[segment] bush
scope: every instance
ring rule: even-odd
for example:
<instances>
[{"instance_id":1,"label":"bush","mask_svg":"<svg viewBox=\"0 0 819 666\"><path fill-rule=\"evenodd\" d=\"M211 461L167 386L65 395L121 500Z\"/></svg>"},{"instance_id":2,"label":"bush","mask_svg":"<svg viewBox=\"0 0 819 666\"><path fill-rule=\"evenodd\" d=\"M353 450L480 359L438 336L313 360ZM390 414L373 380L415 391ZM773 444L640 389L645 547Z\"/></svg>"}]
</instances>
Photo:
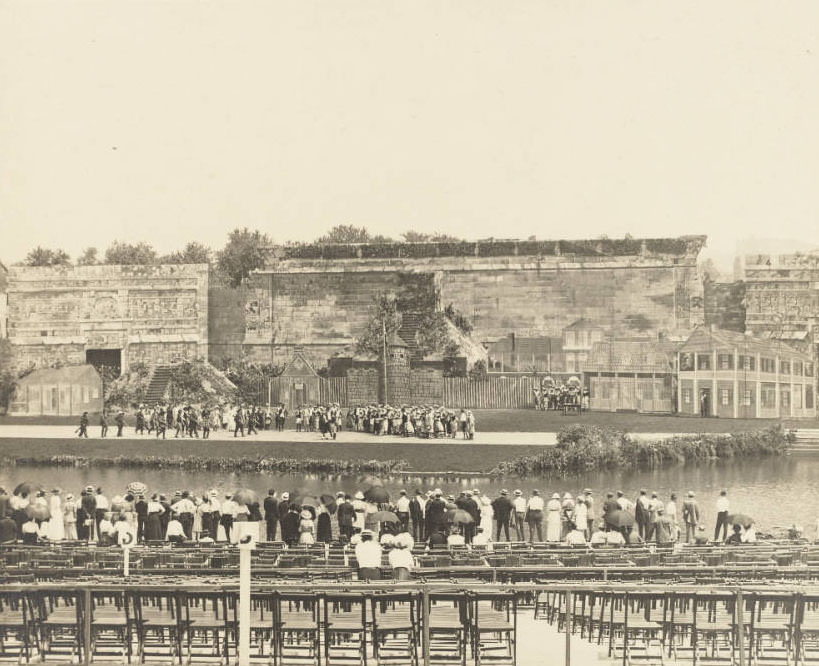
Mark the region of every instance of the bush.
<instances>
[{"instance_id":1,"label":"bush","mask_svg":"<svg viewBox=\"0 0 819 666\"><path fill-rule=\"evenodd\" d=\"M492 472L498 475L513 474L523 476L529 474L548 474L564 476L598 470L645 470L676 464L746 457L780 455L787 451L796 439L793 431L784 431L780 425L757 431L727 434L682 435L660 440L636 439L616 430L580 424L565 427L558 434L557 445L534 455L521 457L501 463Z\"/></svg>"}]
</instances>

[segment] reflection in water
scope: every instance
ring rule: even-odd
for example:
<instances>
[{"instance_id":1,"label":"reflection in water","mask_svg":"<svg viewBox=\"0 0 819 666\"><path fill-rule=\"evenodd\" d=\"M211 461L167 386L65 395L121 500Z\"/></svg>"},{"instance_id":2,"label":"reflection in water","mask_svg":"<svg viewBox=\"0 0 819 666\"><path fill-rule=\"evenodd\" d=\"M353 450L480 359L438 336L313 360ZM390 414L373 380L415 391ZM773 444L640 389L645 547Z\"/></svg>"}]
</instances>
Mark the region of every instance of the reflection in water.
<instances>
[{"instance_id":1,"label":"reflection in water","mask_svg":"<svg viewBox=\"0 0 819 666\"><path fill-rule=\"evenodd\" d=\"M384 478L384 483L389 491L442 488L445 492L456 493L465 488L478 488L493 496L502 488L520 488L526 493L535 487L544 493L571 491L576 494L586 487L592 488L598 498L598 512L605 490L622 490L633 499L642 487L650 492L656 490L665 501L671 492L677 492L680 512L683 496L689 490L695 490L706 523L712 527L715 515L714 506L720 490L727 489L732 509L753 515L762 530L798 522L813 536L819 513L819 457L803 456L788 456L749 461L725 462L635 473L612 472L586 474L563 479L540 477L493 479L478 477L414 477L410 474ZM177 470L134 470L111 468L24 467L0 469L0 484L9 490L22 480L36 481L48 489L56 486L67 492L75 493L88 484L101 485L109 497L122 492L130 481L143 480L152 491L169 492L183 488L199 491L215 488L229 490L246 486L264 495L270 487L280 491L304 490L316 494L335 490L352 491L358 488L356 477L335 475L299 474L294 475L250 472L181 472Z\"/></svg>"}]
</instances>

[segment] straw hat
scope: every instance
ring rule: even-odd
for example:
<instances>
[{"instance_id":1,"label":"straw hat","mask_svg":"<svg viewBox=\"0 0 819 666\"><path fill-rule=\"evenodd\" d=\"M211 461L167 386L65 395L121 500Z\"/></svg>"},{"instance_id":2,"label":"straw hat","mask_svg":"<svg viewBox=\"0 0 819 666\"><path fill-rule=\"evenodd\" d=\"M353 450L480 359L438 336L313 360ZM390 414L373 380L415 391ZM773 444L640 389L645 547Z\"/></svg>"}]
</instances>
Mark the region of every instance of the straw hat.
<instances>
[{"instance_id":1,"label":"straw hat","mask_svg":"<svg viewBox=\"0 0 819 666\"><path fill-rule=\"evenodd\" d=\"M395 538L392 534L386 533L381 536L380 541L381 545L394 545Z\"/></svg>"},{"instance_id":2,"label":"straw hat","mask_svg":"<svg viewBox=\"0 0 819 666\"><path fill-rule=\"evenodd\" d=\"M404 532L394 537L393 544L395 547L402 548L413 549L414 543L412 536L407 532Z\"/></svg>"},{"instance_id":3,"label":"straw hat","mask_svg":"<svg viewBox=\"0 0 819 666\"><path fill-rule=\"evenodd\" d=\"M312 514L307 510L305 509L300 512L300 518L307 520L313 519L312 518Z\"/></svg>"},{"instance_id":4,"label":"straw hat","mask_svg":"<svg viewBox=\"0 0 819 666\"><path fill-rule=\"evenodd\" d=\"M355 494L354 498L357 500L364 500L364 496L363 492L359 491L358 490Z\"/></svg>"},{"instance_id":5,"label":"straw hat","mask_svg":"<svg viewBox=\"0 0 819 666\"><path fill-rule=\"evenodd\" d=\"M552 494L551 498L554 499L559 500L560 498L560 494L556 492Z\"/></svg>"},{"instance_id":6,"label":"straw hat","mask_svg":"<svg viewBox=\"0 0 819 666\"><path fill-rule=\"evenodd\" d=\"M514 491L514 495L517 496L522 496L522 491L519 489L517 489Z\"/></svg>"}]
</instances>

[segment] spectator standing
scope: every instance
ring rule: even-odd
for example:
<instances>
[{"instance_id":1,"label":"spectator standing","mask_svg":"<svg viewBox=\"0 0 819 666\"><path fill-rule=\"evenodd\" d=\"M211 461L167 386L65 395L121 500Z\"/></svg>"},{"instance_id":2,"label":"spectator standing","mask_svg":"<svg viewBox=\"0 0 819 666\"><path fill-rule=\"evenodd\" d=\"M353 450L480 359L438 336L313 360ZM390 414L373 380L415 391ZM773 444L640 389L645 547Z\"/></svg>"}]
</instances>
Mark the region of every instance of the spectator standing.
<instances>
[{"instance_id":1,"label":"spectator standing","mask_svg":"<svg viewBox=\"0 0 819 666\"><path fill-rule=\"evenodd\" d=\"M682 518L685 524L685 539L686 543L691 543L695 537L696 529L700 519L699 508L693 491L689 491L687 498L683 504Z\"/></svg>"},{"instance_id":2,"label":"spectator standing","mask_svg":"<svg viewBox=\"0 0 819 666\"><path fill-rule=\"evenodd\" d=\"M723 531L722 541L727 540L728 524L728 516L730 507L728 498L727 497L727 491L722 490L716 504L716 510L717 514L716 523L714 534L714 540L718 542L720 529L724 530Z\"/></svg>"}]
</instances>

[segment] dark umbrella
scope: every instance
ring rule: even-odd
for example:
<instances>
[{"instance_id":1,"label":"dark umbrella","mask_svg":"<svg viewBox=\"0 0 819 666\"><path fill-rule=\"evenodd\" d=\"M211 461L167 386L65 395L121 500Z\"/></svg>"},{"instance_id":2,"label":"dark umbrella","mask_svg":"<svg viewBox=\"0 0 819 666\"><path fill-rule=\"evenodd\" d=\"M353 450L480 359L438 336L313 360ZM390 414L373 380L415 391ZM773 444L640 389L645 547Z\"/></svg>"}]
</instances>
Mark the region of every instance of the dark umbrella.
<instances>
[{"instance_id":1,"label":"dark umbrella","mask_svg":"<svg viewBox=\"0 0 819 666\"><path fill-rule=\"evenodd\" d=\"M617 528L634 526L635 518L630 512L622 510L615 510L605 515L605 522L610 525Z\"/></svg>"},{"instance_id":2,"label":"dark umbrella","mask_svg":"<svg viewBox=\"0 0 819 666\"><path fill-rule=\"evenodd\" d=\"M447 517L448 521L454 524L470 524L474 522L473 518L467 511L460 509L454 509L456 510L451 510L447 513Z\"/></svg>"},{"instance_id":3,"label":"dark umbrella","mask_svg":"<svg viewBox=\"0 0 819 666\"><path fill-rule=\"evenodd\" d=\"M324 494L319 497L321 502L325 507L327 511L330 515L334 515L337 510L337 505L335 497L331 495Z\"/></svg>"},{"instance_id":4,"label":"dark umbrella","mask_svg":"<svg viewBox=\"0 0 819 666\"><path fill-rule=\"evenodd\" d=\"M318 506L319 502L318 498L308 495L306 495L300 498L299 503L303 506L309 506L314 508Z\"/></svg>"},{"instance_id":5,"label":"dark umbrella","mask_svg":"<svg viewBox=\"0 0 819 666\"><path fill-rule=\"evenodd\" d=\"M13 494L18 496L27 495L32 495L41 490L43 488L38 484L29 481L25 481L17 485L14 489Z\"/></svg>"},{"instance_id":6,"label":"dark umbrella","mask_svg":"<svg viewBox=\"0 0 819 666\"><path fill-rule=\"evenodd\" d=\"M378 511L372 514L372 519L380 523L384 522L389 523L395 523L400 522L398 518L393 512L387 511Z\"/></svg>"},{"instance_id":7,"label":"dark umbrella","mask_svg":"<svg viewBox=\"0 0 819 666\"><path fill-rule=\"evenodd\" d=\"M365 491L364 494L365 500L374 503L381 503L388 502L390 498L389 494L382 486L374 486Z\"/></svg>"},{"instance_id":8,"label":"dark umbrella","mask_svg":"<svg viewBox=\"0 0 819 666\"><path fill-rule=\"evenodd\" d=\"M736 525L740 525L746 528L754 523L754 519L749 516L745 514L740 513L736 513L728 516L728 520L730 524Z\"/></svg>"},{"instance_id":9,"label":"dark umbrella","mask_svg":"<svg viewBox=\"0 0 819 666\"><path fill-rule=\"evenodd\" d=\"M48 506L41 504L30 504L25 510L28 517L37 520L47 520L50 516L50 512Z\"/></svg>"},{"instance_id":10,"label":"dark umbrella","mask_svg":"<svg viewBox=\"0 0 819 666\"><path fill-rule=\"evenodd\" d=\"M260 502L258 495L253 490L247 489L239 489L233 496L233 501L241 505L248 505Z\"/></svg>"}]
</instances>

